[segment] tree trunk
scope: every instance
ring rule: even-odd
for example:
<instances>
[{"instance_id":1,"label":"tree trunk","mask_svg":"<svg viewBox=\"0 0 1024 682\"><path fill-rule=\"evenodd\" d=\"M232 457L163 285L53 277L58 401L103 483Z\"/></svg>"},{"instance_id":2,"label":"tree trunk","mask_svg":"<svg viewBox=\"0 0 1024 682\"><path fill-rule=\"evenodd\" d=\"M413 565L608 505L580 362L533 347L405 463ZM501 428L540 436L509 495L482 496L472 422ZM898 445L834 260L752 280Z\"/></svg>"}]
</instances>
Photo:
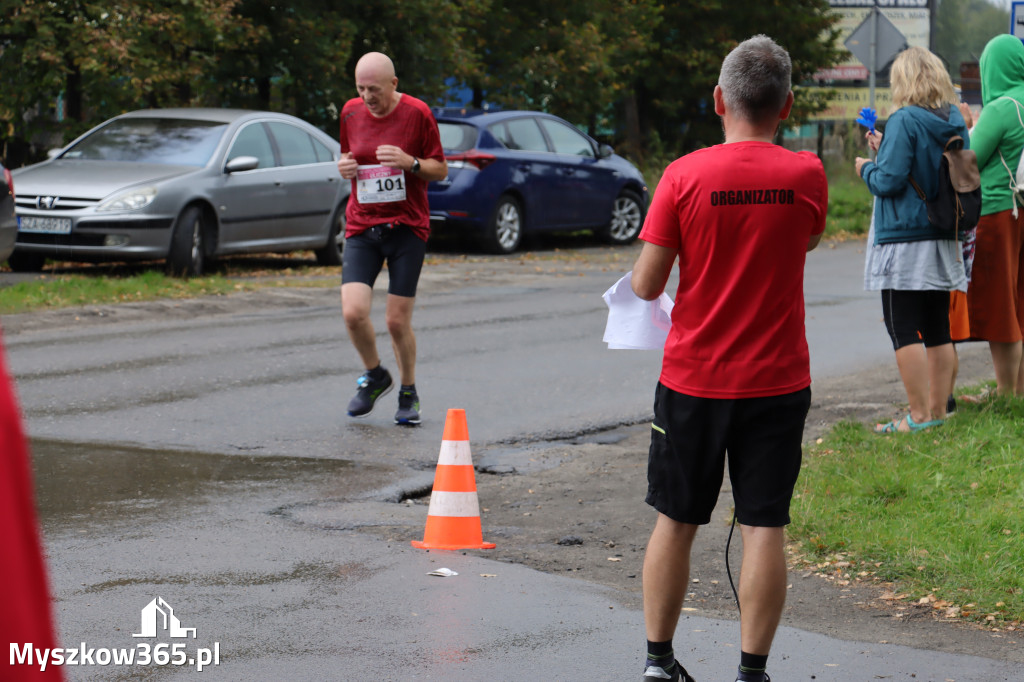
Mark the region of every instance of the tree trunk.
<instances>
[{"instance_id":1,"label":"tree trunk","mask_svg":"<svg viewBox=\"0 0 1024 682\"><path fill-rule=\"evenodd\" d=\"M188 107L191 101L192 91L191 84L185 80L176 84L175 89L177 104L182 107Z\"/></svg>"},{"instance_id":2,"label":"tree trunk","mask_svg":"<svg viewBox=\"0 0 1024 682\"><path fill-rule=\"evenodd\" d=\"M635 159L641 158L643 154L644 142L641 130L638 98L636 88L627 95L624 104L624 126L625 138L624 153Z\"/></svg>"},{"instance_id":3,"label":"tree trunk","mask_svg":"<svg viewBox=\"0 0 1024 682\"><path fill-rule=\"evenodd\" d=\"M70 55L65 55L65 64L68 70L66 79L65 90L65 114L67 118L80 122L85 120L84 114L81 72L73 62Z\"/></svg>"},{"instance_id":4,"label":"tree trunk","mask_svg":"<svg viewBox=\"0 0 1024 682\"><path fill-rule=\"evenodd\" d=\"M271 81L270 77L264 76L256 78L257 84L257 94L260 106L258 108L265 110L270 110L271 92Z\"/></svg>"}]
</instances>

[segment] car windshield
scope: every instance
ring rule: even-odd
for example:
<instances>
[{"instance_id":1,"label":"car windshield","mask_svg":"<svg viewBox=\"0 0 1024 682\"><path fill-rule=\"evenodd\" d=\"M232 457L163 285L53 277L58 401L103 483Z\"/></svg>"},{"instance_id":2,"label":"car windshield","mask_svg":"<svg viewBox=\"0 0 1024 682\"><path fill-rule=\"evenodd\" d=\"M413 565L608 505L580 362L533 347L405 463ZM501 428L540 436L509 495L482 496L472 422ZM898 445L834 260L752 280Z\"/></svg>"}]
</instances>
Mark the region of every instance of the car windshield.
<instances>
[{"instance_id":1,"label":"car windshield","mask_svg":"<svg viewBox=\"0 0 1024 682\"><path fill-rule=\"evenodd\" d=\"M438 122L440 137L443 149L447 150L464 151L471 149L475 146L477 138L477 130L474 126L467 124L444 122Z\"/></svg>"},{"instance_id":2,"label":"car windshield","mask_svg":"<svg viewBox=\"0 0 1024 682\"><path fill-rule=\"evenodd\" d=\"M179 165L206 166L228 124L221 122L186 119L154 118L127 118L116 120L89 135L63 153L60 158Z\"/></svg>"}]
</instances>

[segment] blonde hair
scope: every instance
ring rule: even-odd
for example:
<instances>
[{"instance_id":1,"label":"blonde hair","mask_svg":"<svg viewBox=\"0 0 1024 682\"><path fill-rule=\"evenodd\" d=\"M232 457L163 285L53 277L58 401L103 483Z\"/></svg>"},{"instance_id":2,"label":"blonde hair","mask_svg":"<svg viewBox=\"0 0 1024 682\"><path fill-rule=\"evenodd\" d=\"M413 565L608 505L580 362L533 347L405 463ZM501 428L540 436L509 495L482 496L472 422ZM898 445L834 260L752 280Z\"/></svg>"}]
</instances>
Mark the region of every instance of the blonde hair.
<instances>
[{"instance_id":1,"label":"blonde hair","mask_svg":"<svg viewBox=\"0 0 1024 682\"><path fill-rule=\"evenodd\" d=\"M926 108L939 108L957 103L957 98L949 75L941 60L928 50L915 46L901 52L892 64L890 75L892 100L894 105L898 107L914 105Z\"/></svg>"}]
</instances>

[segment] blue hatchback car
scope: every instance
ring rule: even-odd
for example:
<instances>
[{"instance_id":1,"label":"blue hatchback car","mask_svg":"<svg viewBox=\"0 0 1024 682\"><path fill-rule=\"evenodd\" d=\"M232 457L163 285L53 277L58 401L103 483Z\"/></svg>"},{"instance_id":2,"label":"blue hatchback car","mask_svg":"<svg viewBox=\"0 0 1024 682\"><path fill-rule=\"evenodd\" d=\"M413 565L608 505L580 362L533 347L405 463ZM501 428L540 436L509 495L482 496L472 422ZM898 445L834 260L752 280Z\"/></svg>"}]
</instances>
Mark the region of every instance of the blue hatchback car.
<instances>
[{"instance_id":1,"label":"blue hatchback car","mask_svg":"<svg viewBox=\"0 0 1024 682\"><path fill-rule=\"evenodd\" d=\"M438 110L436 115L450 173L446 179L430 183L428 190L432 230L442 234L449 226L477 233L486 249L496 254L516 251L526 234L547 231L590 229L612 244L627 244L636 239L642 227L649 196L645 180L637 168L560 117L531 111L470 112L462 114Z\"/></svg>"}]
</instances>

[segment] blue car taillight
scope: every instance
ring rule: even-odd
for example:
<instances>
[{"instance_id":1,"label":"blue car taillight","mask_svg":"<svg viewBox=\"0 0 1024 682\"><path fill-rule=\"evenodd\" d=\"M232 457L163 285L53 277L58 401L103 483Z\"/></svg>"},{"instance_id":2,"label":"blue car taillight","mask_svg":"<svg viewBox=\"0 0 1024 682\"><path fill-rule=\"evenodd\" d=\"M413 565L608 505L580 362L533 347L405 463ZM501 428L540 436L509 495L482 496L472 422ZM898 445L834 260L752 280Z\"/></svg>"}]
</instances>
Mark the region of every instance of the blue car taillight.
<instances>
[{"instance_id":1,"label":"blue car taillight","mask_svg":"<svg viewBox=\"0 0 1024 682\"><path fill-rule=\"evenodd\" d=\"M469 168L475 170L481 170L495 161L496 161L496 156L473 149L463 152L447 155L446 158L450 167L459 168Z\"/></svg>"}]
</instances>

